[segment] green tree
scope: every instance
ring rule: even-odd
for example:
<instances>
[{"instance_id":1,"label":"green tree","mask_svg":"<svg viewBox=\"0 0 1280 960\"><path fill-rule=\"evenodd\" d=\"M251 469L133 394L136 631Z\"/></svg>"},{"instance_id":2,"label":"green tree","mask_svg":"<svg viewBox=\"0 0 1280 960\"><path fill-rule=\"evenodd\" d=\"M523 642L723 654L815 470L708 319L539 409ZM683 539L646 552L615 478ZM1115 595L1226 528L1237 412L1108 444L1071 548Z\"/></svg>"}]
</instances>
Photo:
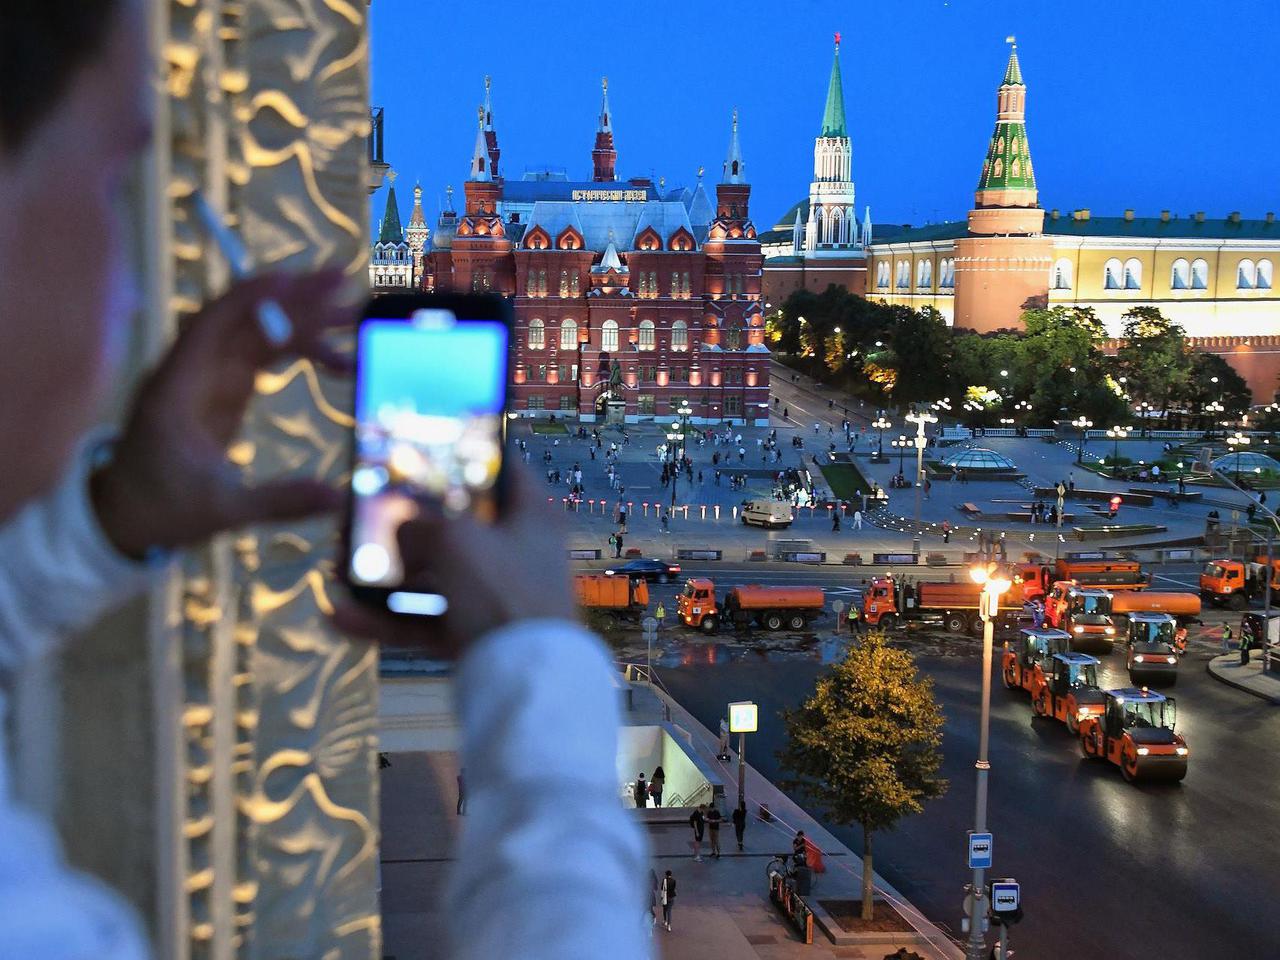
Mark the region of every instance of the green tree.
<instances>
[{"instance_id":1,"label":"green tree","mask_svg":"<svg viewBox=\"0 0 1280 960\"><path fill-rule=\"evenodd\" d=\"M933 694L932 680L919 677L911 653L888 646L884 633L877 631L851 646L845 659L819 676L814 693L797 710L784 712L788 744L778 755L783 767L796 776L783 783L819 806L834 823L860 825L863 835L862 919L869 920L873 917L873 882L872 839L874 832L892 829L903 816L921 813L924 801L942 796L949 784L936 776L942 760L940 748L944 718Z\"/></svg>"},{"instance_id":2,"label":"green tree","mask_svg":"<svg viewBox=\"0 0 1280 960\"><path fill-rule=\"evenodd\" d=\"M1114 415L1116 403L1094 389L1095 384L1104 383L1109 365L1101 349L1106 330L1092 309L1057 306L1050 309L1031 309L1023 313L1025 332L1014 344L1015 360L1012 370L1018 381L1013 385L1016 394L1032 403L1032 419L1038 425L1048 425L1065 411L1072 417L1085 413L1092 419Z\"/></svg>"},{"instance_id":3,"label":"green tree","mask_svg":"<svg viewBox=\"0 0 1280 960\"><path fill-rule=\"evenodd\" d=\"M1166 319L1156 307L1135 306L1122 316L1124 344L1118 350L1116 360L1119 371L1125 378L1125 389L1134 403L1146 402L1166 416L1176 398L1186 394L1192 373L1192 354L1182 328Z\"/></svg>"},{"instance_id":4,"label":"green tree","mask_svg":"<svg viewBox=\"0 0 1280 960\"><path fill-rule=\"evenodd\" d=\"M933 307L927 306L918 311L903 307L894 307L888 340L897 359L897 373L893 393L894 399L898 404L935 400L942 396L950 374L953 336L941 314Z\"/></svg>"},{"instance_id":5,"label":"green tree","mask_svg":"<svg viewBox=\"0 0 1280 960\"><path fill-rule=\"evenodd\" d=\"M827 369L830 373L838 375L846 366L847 356L846 336L842 328L837 327L826 340L824 361Z\"/></svg>"},{"instance_id":6,"label":"green tree","mask_svg":"<svg viewBox=\"0 0 1280 960\"><path fill-rule=\"evenodd\" d=\"M1218 354L1191 352L1189 359L1189 375L1183 388L1174 397L1175 401L1184 408L1190 416L1194 416L1207 404L1215 400L1223 404L1225 419L1237 419L1251 407L1252 395L1247 383L1225 359Z\"/></svg>"}]
</instances>

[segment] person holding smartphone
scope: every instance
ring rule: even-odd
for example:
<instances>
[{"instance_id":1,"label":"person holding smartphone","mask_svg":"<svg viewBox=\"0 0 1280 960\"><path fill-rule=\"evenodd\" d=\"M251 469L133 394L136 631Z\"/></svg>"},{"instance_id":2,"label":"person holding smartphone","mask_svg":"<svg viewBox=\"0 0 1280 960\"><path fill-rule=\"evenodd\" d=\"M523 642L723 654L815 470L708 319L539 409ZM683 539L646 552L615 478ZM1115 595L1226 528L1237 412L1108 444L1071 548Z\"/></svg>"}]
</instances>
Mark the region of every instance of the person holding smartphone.
<instances>
[{"instance_id":1,"label":"person holding smartphone","mask_svg":"<svg viewBox=\"0 0 1280 960\"><path fill-rule=\"evenodd\" d=\"M346 363L326 346L325 332L353 319L337 301L342 271L247 279L193 317L135 394L126 423L116 438L92 436L133 307L118 202L121 183L151 132L143 95L150 67L141 0L79 0L71 17L61 5L16 0L0 6L0 347L0 670L16 667L153 582L167 556L223 531L340 509L344 498L321 483L293 479L247 488L225 457L252 395L256 371L297 355L341 370ZM393 533L407 593L436 593L449 601L446 616L413 619L353 600L337 617L350 631L455 658L469 809L444 915L461 935L445 956L639 960L647 954L638 915L646 845L615 799L614 755L617 715L610 662L597 640L574 621L565 551L523 476L509 470L501 510L490 520L446 511L426 501ZM14 804L0 753L0 956L66 960L143 960L149 953L140 921L118 894L65 864L49 821ZM264 303L274 303L292 321L288 337L276 342L259 325ZM66 228L94 240L79 247L74 283L64 278Z\"/></svg>"}]
</instances>

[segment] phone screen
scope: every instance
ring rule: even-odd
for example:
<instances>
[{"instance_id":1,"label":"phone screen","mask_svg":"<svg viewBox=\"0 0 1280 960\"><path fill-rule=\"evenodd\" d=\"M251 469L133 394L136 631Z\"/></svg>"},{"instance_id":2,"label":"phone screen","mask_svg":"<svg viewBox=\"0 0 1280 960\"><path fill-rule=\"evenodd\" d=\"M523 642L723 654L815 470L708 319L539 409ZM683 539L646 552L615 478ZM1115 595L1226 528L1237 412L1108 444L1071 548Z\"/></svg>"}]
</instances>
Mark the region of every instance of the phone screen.
<instances>
[{"instance_id":1,"label":"phone screen","mask_svg":"<svg viewBox=\"0 0 1280 960\"><path fill-rule=\"evenodd\" d=\"M405 573L397 543L397 528L416 515L424 497L439 503L446 515L466 514L492 522L499 508L509 337L508 326L500 320L458 320L450 310L418 310L409 318L366 318L358 329L354 452L348 580L354 586L387 590L386 606L394 612L427 615L441 615L448 606L444 596L429 592L401 590Z\"/></svg>"}]
</instances>

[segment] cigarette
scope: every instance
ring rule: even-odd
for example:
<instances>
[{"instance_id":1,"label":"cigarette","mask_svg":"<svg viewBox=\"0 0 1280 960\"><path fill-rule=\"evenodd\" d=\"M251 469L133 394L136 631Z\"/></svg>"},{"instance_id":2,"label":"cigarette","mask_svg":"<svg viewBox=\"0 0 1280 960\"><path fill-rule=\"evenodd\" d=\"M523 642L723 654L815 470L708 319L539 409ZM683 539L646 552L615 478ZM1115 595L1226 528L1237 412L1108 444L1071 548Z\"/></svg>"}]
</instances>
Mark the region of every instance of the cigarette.
<instances>
[{"instance_id":1,"label":"cigarette","mask_svg":"<svg viewBox=\"0 0 1280 960\"><path fill-rule=\"evenodd\" d=\"M229 229L200 192L196 191L193 195L196 209L208 232L215 241L227 262L233 277L242 279L251 275L252 263L244 246L236 235ZM256 304L256 317L261 331L270 343L279 346L287 342L292 334L292 323L280 304L275 299L266 299Z\"/></svg>"}]
</instances>

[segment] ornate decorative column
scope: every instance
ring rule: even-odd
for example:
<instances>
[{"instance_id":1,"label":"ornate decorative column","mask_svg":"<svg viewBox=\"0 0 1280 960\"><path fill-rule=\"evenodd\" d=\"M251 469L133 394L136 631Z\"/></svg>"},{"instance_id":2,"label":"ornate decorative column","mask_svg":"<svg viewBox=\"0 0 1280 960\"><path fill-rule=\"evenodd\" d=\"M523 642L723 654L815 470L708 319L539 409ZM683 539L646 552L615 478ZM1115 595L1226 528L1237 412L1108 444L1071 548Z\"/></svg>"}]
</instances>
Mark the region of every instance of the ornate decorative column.
<instances>
[{"instance_id":1,"label":"ornate decorative column","mask_svg":"<svg viewBox=\"0 0 1280 960\"><path fill-rule=\"evenodd\" d=\"M178 838L173 866L184 893L159 953L181 958L324 958L370 960L381 954L377 898L376 649L337 637L326 621L335 533L331 521L318 521L282 530L250 530L187 557L169 595L167 636L178 646L180 740L176 759L184 793L173 811ZM256 263L265 268L303 269L336 263L361 280L367 276L366 142L369 126L365 4L338 0L173 0L162 9L170 165L166 177L174 222L171 304L180 317L225 286L224 268L193 215L189 199L198 188L244 238ZM231 452L250 480L298 471L339 483L347 473L348 386L328 381L306 362L264 375L244 435Z\"/></svg>"}]
</instances>

